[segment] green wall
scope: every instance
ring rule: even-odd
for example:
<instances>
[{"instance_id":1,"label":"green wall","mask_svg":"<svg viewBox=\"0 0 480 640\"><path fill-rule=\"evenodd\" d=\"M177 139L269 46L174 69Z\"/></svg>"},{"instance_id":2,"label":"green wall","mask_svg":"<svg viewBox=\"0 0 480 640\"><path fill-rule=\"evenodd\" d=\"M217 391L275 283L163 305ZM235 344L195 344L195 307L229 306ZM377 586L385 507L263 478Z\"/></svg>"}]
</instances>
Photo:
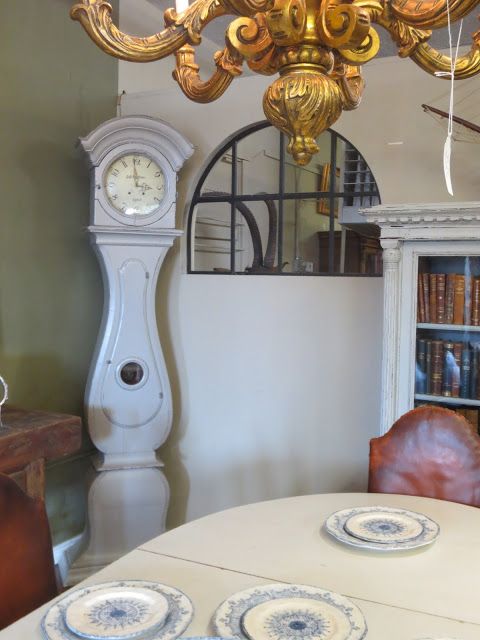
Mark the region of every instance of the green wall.
<instances>
[{"instance_id":1,"label":"green wall","mask_svg":"<svg viewBox=\"0 0 480 640\"><path fill-rule=\"evenodd\" d=\"M104 54L94 46L78 23L71 21L68 14L71 3L64 0L23 0L19 2L0 2L0 79L0 372L10 385L10 403L24 408L53 410L81 415L86 378L100 320L103 294L100 273L85 232L89 217L88 170L85 160L75 146L77 138L86 134L104 120L115 116L118 74L117 61ZM50 466L47 479L47 505L56 542L81 531L84 514L82 488L89 444L85 443L83 457Z\"/></svg>"}]
</instances>

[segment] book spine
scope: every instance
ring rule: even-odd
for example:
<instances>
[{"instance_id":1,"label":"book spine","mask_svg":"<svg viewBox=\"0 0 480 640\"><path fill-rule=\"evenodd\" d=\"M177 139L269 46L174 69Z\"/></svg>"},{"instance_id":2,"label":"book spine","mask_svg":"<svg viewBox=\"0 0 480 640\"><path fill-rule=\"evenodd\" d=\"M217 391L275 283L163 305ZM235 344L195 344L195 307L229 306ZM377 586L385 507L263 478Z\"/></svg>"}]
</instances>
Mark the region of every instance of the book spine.
<instances>
[{"instance_id":1,"label":"book spine","mask_svg":"<svg viewBox=\"0 0 480 640\"><path fill-rule=\"evenodd\" d=\"M469 397L472 399L477 399L478 373L478 361L479 363L478 354L478 349L474 344L471 355L470 378L470 392Z\"/></svg>"},{"instance_id":2,"label":"book spine","mask_svg":"<svg viewBox=\"0 0 480 640\"><path fill-rule=\"evenodd\" d=\"M480 326L480 278L476 276L473 280L472 291L472 305L471 324L474 326Z\"/></svg>"},{"instance_id":3,"label":"book spine","mask_svg":"<svg viewBox=\"0 0 480 640\"><path fill-rule=\"evenodd\" d=\"M425 340L425 393L432 394L432 340Z\"/></svg>"},{"instance_id":4,"label":"book spine","mask_svg":"<svg viewBox=\"0 0 480 640\"><path fill-rule=\"evenodd\" d=\"M455 279L455 274L447 274L446 279L445 304L445 324L453 324L454 314L454 301Z\"/></svg>"},{"instance_id":5,"label":"book spine","mask_svg":"<svg viewBox=\"0 0 480 640\"><path fill-rule=\"evenodd\" d=\"M426 393L426 339L417 339L417 361L416 365L415 388L415 392L423 394Z\"/></svg>"},{"instance_id":6,"label":"book spine","mask_svg":"<svg viewBox=\"0 0 480 640\"><path fill-rule=\"evenodd\" d=\"M463 342L455 342L453 346L453 351L455 362L453 370L452 381L452 397L459 397L460 387L461 363L463 346Z\"/></svg>"},{"instance_id":7,"label":"book spine","mask_svg":"<svg viewBox=\"0 0 480 640\"><path fill-rule=\"evenodd\" d=\"M464 296L465 300L464 305L464 325L471 325L473 306L472 298L473 294L473 279L470 274L465 275L465 292Z\"/></svg>"},{"instance_id":8,"label":"book spine","mask_svg":"<svg viewBox=\"0 0 480 640\"><path fill-rule=\"evenodd\" d=\"M429 274L430 282L430 286L429 293L430 297L429 301L430 311L430 323L437 323L437 274Z\"/></svg>"},{"instance_id":9,"label":"book spine","mask_svg":"<svg viewBox=\"0 0 480 640\"><path fill-rule=\"evenodd\" d=\"M446 278L446 274L437 274L436 281L436 313L437 311L436 320L439 323L445 323L445 300Z\"/></svg>"},{"instance_id":10,"label":"book spine","mask_svg":"<svg viewBox=\"0 0 480 640\"><path fill-rule=\"evenodd\" d=\"M465 291L465 279L464 275L456 274L455 277L454 302L454 314L453 323L462 325L464 322Z\"/></svg>"},{"instance_id":11,"label":"book spine","mask_svg":"<svg viewBox=\"0 0 480 640\"><path fill-rule=\"evenodd\" d=\"M418 281L418 306L417 310L418 322L422 323L426 323L425 314L425 306L424 291L422 274L419 274Z\"/></svg>"},{"instance_id":12,"label":"book spine","mask_svg":"<svg viewBox=\"0 0 480 640\"><path fill-rule=\"evenodd\" d=\"M453 342L445 341L443 345L443 359L442 378L441 387L442 395L448 397L452 397L453 379L453 375L455 364L455 360L453 351L454 347Z\"/></svg>"},{"instance_id":13,"label":"book spine","mask_svg":"<svg viewBox=\"0 0 480 640\"><path fill-rule=\"evenodd\" d=\"M471 352L468 343L463 343L463 347L462 351L461 360L460 388L459 395L462 398L470 398L470 379L471 357Z\"/></svg>"},{"instance_id":14,"label":"book spine","mask_svg":"<svg viewBox=\"0 0 480 640\"><path fill-rule=\"evenodd\" d=\"M430 292L429 283L429 273L422 273L423 287L424 295L425 317L425 322L427 323L431 322L430 311L430 298L429 300L430 295L429 290Z\"/></svg>"},{"instance_id":15,"label":"book spine","mask_svg":"<svg viewBox=\"0 0 480 640\"><path fill-rule=\"evenodd\" d=\"M442 387L443 355L443 342L440 340L431 340L431 395L442 395Z\"/></svg>"}]
</instances>

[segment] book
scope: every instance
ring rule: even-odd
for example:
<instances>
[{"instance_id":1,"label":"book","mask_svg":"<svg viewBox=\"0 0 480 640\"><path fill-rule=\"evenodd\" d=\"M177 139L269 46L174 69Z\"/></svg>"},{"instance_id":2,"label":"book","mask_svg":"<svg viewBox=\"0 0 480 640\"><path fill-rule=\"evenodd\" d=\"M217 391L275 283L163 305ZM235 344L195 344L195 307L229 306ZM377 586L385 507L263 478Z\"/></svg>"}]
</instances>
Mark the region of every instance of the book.
<instances>
[{"instance_id":1,"label":"book","mask_svg":"<svg viewBox=\"0 0 480 640\"><path fill-rule=\"evenodd\" d=\"M444 345L442 340L431 340L431 395L442 395L442 376L444 359L443 354Z\"/></svg>"},{"instance_id":2,"label":"book","mask_svg":"<svg viewBox=\"0 0 480 640\"><path fill-rule=\"evenodd\" d=\"M441 385L441 392L443 396L451 397L452 395L454 369L456 366L455 359L453 351L454 347L454 343L449 341L443 341L443 363Z\"/></svg>"},{"instance_id":3,"label":"book","mask_svg":"<svg viewBox=\"0 0 480 640\"><path fill-rule=\"evenodd\" d=\"M426 339L417 339L417 358L415 378L415 392L423 394L426 393Z\"/></svg>"},{"instance_id":4,"label":"book","mask_svg":"<svg viewBox=\"0 0 480 640\"><path fill-rule=\"evenodd\" d=\"M470 392L469 397L472 399L477 399L478 375L478 367L479 359L478 357L479 353L477 345L473 345L471 354L470 369Z\"/></svg>"},{"instance_id":5,"label":"book","mask_svg":"<svg viewBox=\"0 0 480 640\"><path fill-rule=\"evenodd\" d=\"M463 342L453 342L453 352L455 361L453 370L452 379L452 397L459 397L460 387L461 366L462 360Z\"/></svg>"},{"instance_id":6,"label":"book","mask_svg":"<svg viewBox=\"0 0 480 640\"><path fill-rule=\"evenodd\" d=\"M461 274L455 274L454 299L454 311L453 324L464 324L465 288L465 276Z\"/></svg>"},{"instance_id":7,"label":"book","mask_svg":"<svg viewBox=\"0 0 480 640\"><path fill-rule=\"evenodd\" d=\"M459 397L464 398L470 398L470 369L471 353L468 342L463 344L461 359L460 386Z\"/></svg>"},{"instance_id":8,"label":"book","mask_svg":"<svg viewBox=\"0 0 480 640\"><path fill-rule=\"evenodd\" d=\"M429 273L422 273L423 287L424 296L425 316L425 322L427 323L431 322L430 309L430 298Z\"/></svg>"},{"instance_id":9,"label":"book","mask_svg":"<svg viewBox=\"0 0 480 640\"><path fill-rule=\"evenodd\" d=\"M432 394L432 341L428 339L426 341L425 364L426 381L426 394Z\"/></svg>"},{"instance_id":10,"label":"book","mask_svg":"<svg viewBox=\"0 0 480 640\"><path fill-rule=\"evenodd\" d=\"M445 323L445 304L446 274L437 274L436 279L436 322L441 323Z\"/></svg>"},{"instance_id":11,"label":"book","mask_svg":"<svg viewBox=\"0 0 480 640\"><path fill-rule=\"evenodd\" d=\"M425 309L425 303L424 292L423 279L422 274L419 274L418 281L418 301L417 310L418 322L424 323L426 322Z\"/></svg>"},{"instance_id":12,"label":"book","mask_svg":"<svg viewBox=\"0 0 480 640\"><path fill-rule=\"evenodd\" d=\"M430 320L431 323L437 323L437 274L429 273L429 284L430 282L429 292Z\"/></svg>"},{"instance_id":13,"label":"book","mask_svg":"<svg viewBox=\"0 0 480 640\"><path fill-rule=\"evenodd\" d=\"M452 273L446 275L445 302L445 324L453 324L454 314L454 300L455 278L456 274Z\"/></svg>"},{"instance_id":14,"label":"book","mask_svg":"<svg viewBox=\"0 0 480 640\"><path fill-rule=\"evenodd\" d=\"M473 279L469 271L465 276L465 282L464 305L464 325L471 325L472 311L472 295Z\"/></svg>"},{"instance_id":15,"label":"book","mask_svg":"<svg viewBox=\"0 0 480 640\"><path fill-rule=\"evenodd\" d=\"M471 324L474 326L480 326L480 278L476 277L473 279L472 290L471 318Z\"/></svg>"}]
</instances>

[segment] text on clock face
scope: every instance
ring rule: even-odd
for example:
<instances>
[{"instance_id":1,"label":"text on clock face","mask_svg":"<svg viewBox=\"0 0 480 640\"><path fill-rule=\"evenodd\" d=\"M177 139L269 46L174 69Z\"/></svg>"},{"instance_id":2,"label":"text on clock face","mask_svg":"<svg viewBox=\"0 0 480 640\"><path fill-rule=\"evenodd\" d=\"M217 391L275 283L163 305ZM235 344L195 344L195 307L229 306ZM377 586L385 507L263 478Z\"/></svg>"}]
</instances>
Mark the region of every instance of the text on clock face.
<instances>
[{"instance_id":1,"label":"text on clock face","mask_svg":"<svg viewBox=\"0 0 480 640\"><path fill-rule=\"evenodd\" d=\"M116 209L126 215L148 215L157 209L165 197L165 177L163 172L156 162L149 156L136 153L131 153L118 158L112 162L106 170L104 182L105 191L110 204Z\"/></svg>"}]
</instances>

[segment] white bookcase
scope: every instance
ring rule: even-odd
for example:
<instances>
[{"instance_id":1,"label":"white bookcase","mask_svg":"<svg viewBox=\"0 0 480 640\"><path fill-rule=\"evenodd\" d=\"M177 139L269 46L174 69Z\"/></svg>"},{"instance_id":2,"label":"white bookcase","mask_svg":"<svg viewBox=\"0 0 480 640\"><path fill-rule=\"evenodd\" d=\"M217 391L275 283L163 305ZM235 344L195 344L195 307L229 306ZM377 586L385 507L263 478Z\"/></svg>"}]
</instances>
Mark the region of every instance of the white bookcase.
<instances>
[{"instance_id":1,"label":"white bookcase","mask_svg":"<svg viewBox=\"0 0 480 640\"><path fill-rule=\"evenodd\" d=\"M465 397L454 397L444 388L440 394L425 393L426 388L420 388L418 376L422 373L421 367L417 366L417 340L442 341L442 349L447 349L446 342L463 343L465 349L476 351L480 346L480 326L456 322L420 322L417 316L418 292L417 285L419 272L438 273L454 273L466 275L467 289L474 276L480 276L480 202L469 203L380 205L364 210L363 214L368 221L381 226L381 242L383 249L384 281L382 391L382 405L380 433L385 433L397 418L418 404L431 403L457 408L480 407L480 395L474 392Z\"/></svg>"}]
</instances>

